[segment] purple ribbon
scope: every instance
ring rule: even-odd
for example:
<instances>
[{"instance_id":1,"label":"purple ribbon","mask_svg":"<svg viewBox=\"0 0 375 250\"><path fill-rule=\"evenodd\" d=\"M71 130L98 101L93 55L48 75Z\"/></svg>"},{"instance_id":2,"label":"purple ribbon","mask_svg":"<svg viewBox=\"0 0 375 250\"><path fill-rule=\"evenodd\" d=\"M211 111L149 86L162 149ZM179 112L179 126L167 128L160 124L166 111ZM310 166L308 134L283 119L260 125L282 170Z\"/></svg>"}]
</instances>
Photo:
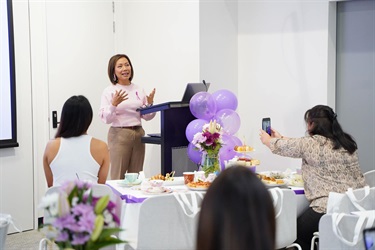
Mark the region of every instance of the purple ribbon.
<instances>
[{"instance_id":1,"label":"purple ribbon","mask_svg":"<svg viewBox=\"0 0 375 250\"><path fill-rule=\"evenodd\" d=\"M107 184L107 186L108 186L112 189L114 193L127 203L141 203L146 199L148 199L144 197L142 198L138 198L131 195L125 194L124 195L119 192L118 190L111 186L112 185Z\"/></svg>"},{"instance_id":2,"label":"purple ribbon","mask_svg":"<svg viewBox=\"0 0 375 250\"><path fill-rule=\"evenodd\" d=\"M296 193L295 194L299 195L300 194L304 194L304 190L302 189L300 190L292 190Z\"/></svg>"},{"instance_id":3,"label":"purple ribbon","mask_svg":"<svg viewBox=\"0 0 375 250\"><path fill-rule=\"evenodd\" d=\"M146 197L142 198L138 198L131 195L122 195L120 196L123 201L124 199L126 203L141 203L146 199L147 199Z\"/></svg>"}]
</instances>

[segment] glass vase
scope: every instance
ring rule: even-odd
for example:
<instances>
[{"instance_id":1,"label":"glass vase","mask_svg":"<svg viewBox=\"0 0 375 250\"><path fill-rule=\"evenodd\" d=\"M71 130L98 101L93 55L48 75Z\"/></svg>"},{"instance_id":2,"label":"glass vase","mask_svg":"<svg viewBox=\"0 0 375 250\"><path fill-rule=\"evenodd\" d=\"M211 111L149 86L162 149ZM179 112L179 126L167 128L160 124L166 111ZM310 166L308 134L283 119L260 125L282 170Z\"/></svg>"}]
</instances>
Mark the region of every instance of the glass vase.
<instances>
[{"instance_id":1,"label":"glass vase","mask_svg":"<svg viewBox=\"0 0 375 250\"><path fill-rule=\"evenodd\" d=\"M221 168L220 167L220 162L219 155L217 154L207 154L203 153L202 156L201 166L201 170L205 172L205 176L207 177L210 173L215 173L217 176L219 173Z\"/></svg>"}]
</instances>

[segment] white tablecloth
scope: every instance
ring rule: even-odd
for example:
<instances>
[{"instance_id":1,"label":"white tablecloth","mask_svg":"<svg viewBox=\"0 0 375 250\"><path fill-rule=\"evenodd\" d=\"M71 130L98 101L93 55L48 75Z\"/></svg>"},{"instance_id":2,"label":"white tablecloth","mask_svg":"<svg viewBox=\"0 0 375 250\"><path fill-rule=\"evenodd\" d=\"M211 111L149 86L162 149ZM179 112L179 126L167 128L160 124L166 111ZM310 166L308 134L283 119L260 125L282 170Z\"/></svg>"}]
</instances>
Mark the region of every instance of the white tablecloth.
<instances>
[{"instance_id":1,"label":"white tablecloth","mask_svg":"<svg viewBox=\"0 0 375 250\"><path fill-rule=\"evenodd\" d=\"M133 248L136 246L139 224L138 226L140 207L144 200L150 197L160 196L173 195L173 193L158 194L148 194L141 190L141 185L130 187L128 187L123 184L123 180L110 180L105 183L111 187L114 192L118 198L118 203L121 207L121 228L125 230L120 234L120 238L128 241ZM295 191L297 200L297 217L308 207L308 202L305 196L302 188L292 187L288 187ZM177 185L173 186L168 186L173 192L178 193L182 193L197 192L189 190L185 185Z\"/></svg>"}]
</instances>

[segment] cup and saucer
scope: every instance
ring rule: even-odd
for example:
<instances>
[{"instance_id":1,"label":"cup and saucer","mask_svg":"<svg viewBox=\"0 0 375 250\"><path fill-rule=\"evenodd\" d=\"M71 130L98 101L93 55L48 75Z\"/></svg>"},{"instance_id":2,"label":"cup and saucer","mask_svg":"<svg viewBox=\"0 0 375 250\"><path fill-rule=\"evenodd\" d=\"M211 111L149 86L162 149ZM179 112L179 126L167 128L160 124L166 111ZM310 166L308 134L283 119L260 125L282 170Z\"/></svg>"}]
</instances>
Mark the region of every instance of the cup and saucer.
<instances>
[{"instance_id":1,"label":"cup and saucer","mask_svg":"<svg viewBox=\"0 0 375 250\"><path fill-rule=\"evenodd\" d=\"M172 190L164 187L163 186L164 181L162 180L149 180L150 187L147 188L144 192L147 194L161 194L168 193L172 192Z\"/></svg>"},{"instance_id":2,"label":"cup and saucer","mask_svg":"<svg viewBox=\"0 0 375 250\"><path fill-rule=\"evenodd\" d=\"M126 173L125 175L125 179L117 183L120 185L124 185L123 186L129 187L137 185L140 185L142 181L138 176L140 174L136 173Z\"/></svg>"}]
</instances>

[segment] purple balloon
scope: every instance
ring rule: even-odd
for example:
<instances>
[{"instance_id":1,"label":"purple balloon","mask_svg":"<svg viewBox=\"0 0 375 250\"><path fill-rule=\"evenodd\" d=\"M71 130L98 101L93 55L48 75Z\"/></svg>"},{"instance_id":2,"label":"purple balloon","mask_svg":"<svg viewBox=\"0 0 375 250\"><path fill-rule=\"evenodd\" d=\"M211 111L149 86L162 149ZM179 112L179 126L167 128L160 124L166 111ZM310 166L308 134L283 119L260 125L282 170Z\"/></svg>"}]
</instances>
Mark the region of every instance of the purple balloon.
<instances>
[{"instance_id":1,"label":"purple balloon","mask_svg":"<svg viewBox=\"0 0 375 250\"><path fill-rule=\"evenodd\" d=\"M208 121L201 119L196 119L192 121L187 125L185 133L186 137L189 142L192 142L194 135L199 132L202 132L203 125L207 124L208 122Z\"/></svg>"},{"instance_id":2,"label":"purple balloon","mask_svg":"<svg viewBox=\"0 0 375 250\"><path fill-rule=\"evenodd\" d=\"M237 137L236 136L232 136L232 140L234 141L235 145L235 146L239 146L243 144L243 142Z\"/></svg>"},{"instance_id":3,"label":"purple balloon","mask_svg":"<svg viewBox=\"0 0 375 250\"><path fill-rule=\"evenodd\" d=\"M217 107L216 112L223 109L230 109L235 111L237 109L238 103L237 97L236 97L234 93L228 90L224 89L212 93L212 97L214 98Z\"/></svg>"},{"instance_id":4,"label":"purple balloon","mask_svg":"<svg viewBox=\"0 0 375 250\"><path fill-rule=\"evenodd\" d=\"M191 143L190 142L187 149L187 153L190 160L196 164L200 164L202 159L202 152L201 152Z\"/></svg>"},{"instance_id":5,"label":"purple balloon","mask_svg":"<svg viewBox=\"0 0 375 250\"><path fill-rule=\"evenodd\" d=\"M236 145L234 139L229 135L222 135L223 146L222 147L219 152L222 163L224 163L225 160L229 160L233 158L236 154L235 150L234 152L234 148Z\"/></svg>"},{"instance_id":6,"label":"purple balloon","mask_svg":"<svg viewBox=\"0 0 375 250\"><path fill-rule=\"evenodd\" d=\"M226 134L233 135L239 130L241 123L239 115L234 111L230 109L225 109L218 111L215 116L216 121L220 124L221 124L223 130Z\"/></svg>"},{"instance_id":7,"label":"purple balloon","mask_svg":"<svg viewBox=\"0 0 375 250\"><path fill-rule=\"evenodd\" d=\"M216 111L216 103L211 94L207 92L198 92L191 98L189 106L191 112L196 118L203 119L208 121L215 115Z\"/></svg>"}]
</instances>

